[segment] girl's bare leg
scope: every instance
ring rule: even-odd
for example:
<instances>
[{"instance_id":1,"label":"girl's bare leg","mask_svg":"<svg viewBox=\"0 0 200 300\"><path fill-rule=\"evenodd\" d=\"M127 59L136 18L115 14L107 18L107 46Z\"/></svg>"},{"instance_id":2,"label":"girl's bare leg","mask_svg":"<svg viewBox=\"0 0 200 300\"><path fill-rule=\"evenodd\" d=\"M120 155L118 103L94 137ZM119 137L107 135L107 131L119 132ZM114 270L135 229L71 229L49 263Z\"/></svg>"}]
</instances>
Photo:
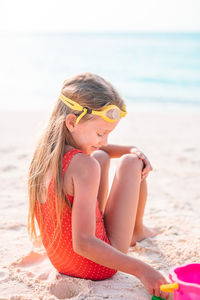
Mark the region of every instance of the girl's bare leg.
<instances>
[{"instance_id":1,"label":"girl's bare leg","mask_svg":"<svg viewBox=\"0 0 200 300\"><path fill-rule=\"evenodd\" d=\"M127 253L131 243L135 223L138 204L140 191L141 177L141 173L143 165L142 161L134 154L127 154L122 156L119 160L119 164L117 168L108 198L104 214L105 226L107 231L108 237L110 241L112 246L116 248L125 253Z\"/></svg>"},{"instance_id":2,"label":"girl's bare leg","mask_svg":"<svg viewBox=\"0 0 200 300\"><path fill-rule=\"evenodd\" d=\"M101 175L99 189L97 198L99 203L99 207L101 212L104 213L105 208L106 204L109 187L109 173L110 161L110 157L106 152L101 150L96 150L98 151L93 152L92 156L98 161L101 167Z\"/></svg>"},{"instance_id":3,"label":"girl's bare leg","mask_svg":"<svg viewBox=\"0 0 200 300\"><path fill-rule=\"evenodd\" d=\"M131 242L131 246L135 245L135 243L149 237L155 236L157 233L156 231L150 228L147 228L143 223L143 219L144 213L147 197L147 183L145 178L142 182L141 180L140 190L139 201L138 205L137 212L133 234Z\"/></svg>"},{"instance_id":4,"label":"girl's bare leg","mask_svg":"<svg viewBox=\"0 0 200 300\"><path fill-rule=\"evenodd\" d=\"M133 217L130 222L131 222L132 231L131 238L129 246L134 245L136 241L141 240L147 237L154 235L154 232L150 230L143 225L143 218L144 210L146 202L147 194L147 187L146 180L141 182L141 169L137 167L132 171L136 165L142 165L141 161L133 154L129 154L124 156L120 160L120 164L116 173L111 190L112 194L110 192L109 198L109 202L111 202L112 196L114 193L115 186L117 183L122 184L121 191L119 192L123 193L123 199L126 192L123 184L123 180L127 181L128 173L132 173L130 175L131 180L129 185L132 185L134 179L134 172L138 173L136 177L138 177L138 182L139 195L136 200L134 204L134 213ZM108 191L109 187L108 182L108 174L110 163L110 159L108 154L104 151L98 150L91 155L97 159L101 167L101 177L98 196L99 206L101 211L104 212L106 205ZM119 173L118 176L124 177L119 180L118 181L116 177L117 173ZM130 165L131 170L123 170L129 168ZM124 225L124 230L127 231L127 230ZM116 221L120 224L123 222ZM106 222L106 214L105 216L105 224ZM135 188L132 186L132 191ZM110 210L112 206L110 203ZM114 181L116 182L114 186ZM123 176L123 172L125 173Z\"/></svg>"}]
</instances>

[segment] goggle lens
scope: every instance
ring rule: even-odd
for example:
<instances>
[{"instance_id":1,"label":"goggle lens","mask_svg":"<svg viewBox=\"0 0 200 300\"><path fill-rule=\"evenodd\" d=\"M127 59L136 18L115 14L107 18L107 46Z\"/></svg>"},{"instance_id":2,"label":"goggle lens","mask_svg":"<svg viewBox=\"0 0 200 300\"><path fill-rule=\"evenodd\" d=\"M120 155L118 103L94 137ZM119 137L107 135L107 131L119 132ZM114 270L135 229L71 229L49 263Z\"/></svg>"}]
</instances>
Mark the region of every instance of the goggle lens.
<instances>
[{"instance_id":1,"label":"goggle lens","mask_svg":"<svg viewBox=\"0 0 200 300\"><path fill-rule=\"evenodd\" d=\"M119 109L115 108L113 109L109 109L106 113L106 117L110 119L115 120L120 119L121 113Z\"/></svg>"}]
</instances>

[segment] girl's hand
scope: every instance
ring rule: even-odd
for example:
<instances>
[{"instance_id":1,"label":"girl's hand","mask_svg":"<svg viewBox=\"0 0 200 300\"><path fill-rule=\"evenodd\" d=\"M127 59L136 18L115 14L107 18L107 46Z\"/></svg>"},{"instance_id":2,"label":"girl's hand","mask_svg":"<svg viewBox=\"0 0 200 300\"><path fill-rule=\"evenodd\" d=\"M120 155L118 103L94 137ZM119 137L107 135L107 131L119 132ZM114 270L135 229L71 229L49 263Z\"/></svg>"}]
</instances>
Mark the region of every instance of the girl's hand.
<instances>
[{"instance_id":1,"label":"girl's hand","mask_svg":"<svg viewBox=\"0 0 200 300\"><path fill-rule=\"evenodd\" d=\"M130 153L133 153L137 155L139 159L141 159L143 161L144 167L143 165L142 176L142 180L143 180L147 177L149 172L153 170L152 166L151 165L151 164L148 159L138 148L134 147L132 149L131 147Z\"/></svg>"},{"instance_id":2,"label":"girl's hand","mask_svg":"<svg viewBox=\"0 0 200 300\"><path fill-rule=\"evenodd\" d=\"M169 298L169 294L164 292L160 291L160 286L163 284L168 284L168 283L162 274L151 267L149 266L146 267L144 271L140 278L139 278L144 285L145 287L148 291L150 295L154 295L157 297L161 297L167 299Z\"/></svg>"}]
</instances>

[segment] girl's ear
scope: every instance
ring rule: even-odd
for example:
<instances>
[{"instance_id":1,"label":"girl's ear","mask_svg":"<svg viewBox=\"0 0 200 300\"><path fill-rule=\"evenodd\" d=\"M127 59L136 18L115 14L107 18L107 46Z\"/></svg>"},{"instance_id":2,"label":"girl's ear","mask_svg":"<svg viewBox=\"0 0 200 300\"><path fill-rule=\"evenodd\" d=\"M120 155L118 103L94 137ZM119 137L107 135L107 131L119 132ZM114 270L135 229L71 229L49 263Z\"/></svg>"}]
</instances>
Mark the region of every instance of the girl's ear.
<instances>
[{"instance_id":1,"label":"girl's ear","mask_svg":"<svg viewBox=\"0 0 200 300\"><path fill-rule=\"evenodd\" d=\"M73 114L68 114L66 117L66 118L65 122L66 126L70 132L73 132L74 128L75 128L76 124L77 117Z\"/></svg>"}]
</instances>

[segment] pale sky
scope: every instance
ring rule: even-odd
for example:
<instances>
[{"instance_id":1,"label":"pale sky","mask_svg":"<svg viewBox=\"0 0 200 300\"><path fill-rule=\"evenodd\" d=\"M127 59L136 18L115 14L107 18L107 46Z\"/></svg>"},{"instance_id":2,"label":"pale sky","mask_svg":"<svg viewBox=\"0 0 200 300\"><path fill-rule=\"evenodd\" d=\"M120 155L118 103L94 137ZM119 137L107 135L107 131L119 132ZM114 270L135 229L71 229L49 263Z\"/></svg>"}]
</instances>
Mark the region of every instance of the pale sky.
<instances>
[{"instance_id":1,"label":"pale sky","mask_svg":"<svg viewBox=\"0 0 200 300\"><path fill-rule=\"evenodd\" d=\"M0 32L28 32L32 31L37 32L45 31L43 32L92 31L101 31L99 32L111 31L200 31L200 0L97 0L20 0L0 0Z\"/></svg>"}]
</instances>

